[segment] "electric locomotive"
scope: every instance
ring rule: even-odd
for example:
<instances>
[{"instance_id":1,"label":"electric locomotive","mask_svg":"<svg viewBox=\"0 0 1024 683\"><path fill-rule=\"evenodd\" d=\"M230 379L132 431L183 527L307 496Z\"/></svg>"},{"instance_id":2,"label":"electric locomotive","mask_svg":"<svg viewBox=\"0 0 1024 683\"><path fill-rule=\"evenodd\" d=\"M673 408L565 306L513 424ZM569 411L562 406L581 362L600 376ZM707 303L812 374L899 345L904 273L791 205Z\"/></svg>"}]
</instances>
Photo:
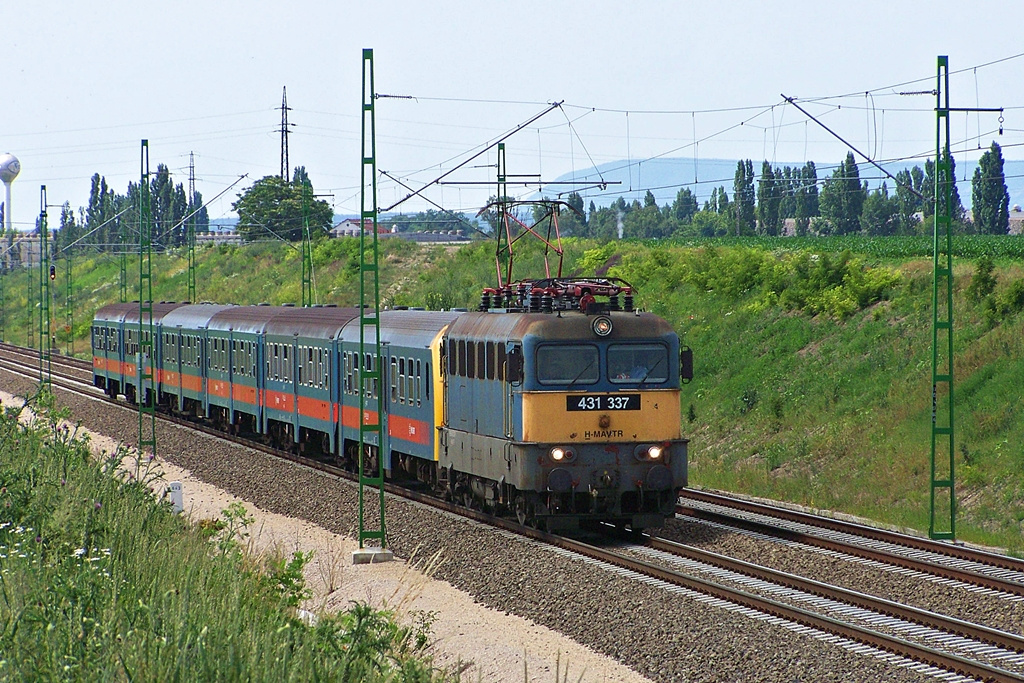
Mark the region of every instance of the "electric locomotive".
<instances>
[{"instance_id":1,"label":"electric locomotive","mask_svg":"<svg viewBox=\"0 0 1024 683\"><path fill-rule=\"evenodd\" d=\"M444 334L444 417L439 427L441 475L458 497L512 510L520 521L552 530L570 529L587 522L610 522L638 529L660 525L673 514L678 490L687 484L687 441L680 431L680 383L692 377L692 355L665 319L632 309L632 289L620 281L548 279L485 292L479 311L457 317Z\"/></svg>"}]
</instances>

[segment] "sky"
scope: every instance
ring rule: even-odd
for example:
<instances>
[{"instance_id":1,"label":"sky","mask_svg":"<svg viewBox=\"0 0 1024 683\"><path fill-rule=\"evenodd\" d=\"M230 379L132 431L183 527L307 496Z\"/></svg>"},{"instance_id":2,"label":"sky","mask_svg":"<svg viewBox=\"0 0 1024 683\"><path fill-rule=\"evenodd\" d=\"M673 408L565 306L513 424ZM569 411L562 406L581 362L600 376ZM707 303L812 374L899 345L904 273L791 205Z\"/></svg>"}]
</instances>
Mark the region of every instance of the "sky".
<instances>
[{"instance_id":1,"label":"sky","mask_svg":"<svg viewBox=\"0 0 1024 683\"><path fill-rule=\"evenodd\" d=\"M844 157L850 144L875 160L905 159L921 165L935 149L935 95L900 95L935 88L937 55L949 55L951 107L1004 107L1004 113L952 114L950 140L956 160L975 159L996 140L1007 159L1024 159L1024 50L1015 36L1024 14L1019 1L843 2L713 0L643 1L410 2L178 0L170 3L33 1L4 3L0 17L6 57L0 62L0 151L16 155L23 169L11 188L14 228L31 229L40 213L40 186L45 184L50 226L56 225L64 201L74 209L87 205L91 176L97 172L120 194L141 177L141 139L148 139L150 171L166 164L176 182L188 187L190 154L194 159L196 188L209 203L210 218L234 218L231 204L255 179L280 173L282 88L287 87L289 167L305 166L317 192L341 215L360 211L362 49L373 48L378 208L411 212L440 207L475 214L496 191L496 141L506 136L506 172L527 185L510 185L510 193L526 197L545 181L619 159L639 169L644 161L664 157L738 159L800 164L811 159L824 171ZM631 186L544 185L548 196L573 189L600 204L618 196L643 196L642 173ZM782 98L789 96L848 143L842 142ZM714 185L689 185L681 178L703 201ZM969 203L969 181L959 192Z\"/></svg>"}]
</instances>

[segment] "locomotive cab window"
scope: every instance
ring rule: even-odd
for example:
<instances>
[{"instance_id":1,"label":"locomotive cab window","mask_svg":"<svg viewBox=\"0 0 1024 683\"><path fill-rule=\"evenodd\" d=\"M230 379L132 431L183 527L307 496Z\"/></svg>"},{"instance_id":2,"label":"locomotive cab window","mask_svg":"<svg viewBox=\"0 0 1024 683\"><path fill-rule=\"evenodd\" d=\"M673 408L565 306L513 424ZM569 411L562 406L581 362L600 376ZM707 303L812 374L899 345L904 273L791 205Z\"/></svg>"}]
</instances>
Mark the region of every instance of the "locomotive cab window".
<instances>
[{"instance_id":1,"label":"locomotive cab window","mask_svg":"<svg viewBox=\"0 0 1024 683\"><path fill-rule=\"evenodd\" d=\"M598 348L590 345L548 345L538 346L536 354L537 378L541 385L594 384L599 378Z\"/></svg>"},{"instance_id":2,"label":"locomotive cab window","mask_svg":"<svg viewBox=\"0 0 1024 683\"><path fill-rule=\"evenodd\" d=\"M611 382L621 384L636 383L642 381L649 383L659 383L667 381L669 374L668 348L661 344L648 344L611 344L608 349L608 376Z\"/></svg>"}]
</instances>

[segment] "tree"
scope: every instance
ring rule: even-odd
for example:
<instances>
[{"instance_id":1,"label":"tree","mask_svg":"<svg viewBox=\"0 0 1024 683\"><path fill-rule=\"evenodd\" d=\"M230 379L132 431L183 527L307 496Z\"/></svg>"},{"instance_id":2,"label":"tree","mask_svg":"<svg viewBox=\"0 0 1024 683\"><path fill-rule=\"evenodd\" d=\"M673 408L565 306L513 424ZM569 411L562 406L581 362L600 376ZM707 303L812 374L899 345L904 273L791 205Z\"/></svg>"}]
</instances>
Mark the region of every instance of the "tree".
<instances>
[{"instance_id":1,"label":"tree","mask_svg":"<svg viewBox=\"0 0 1024 683\"><path fill-rule=\"evenodd\" d=\"M923 174L920 168L916 166L910 171L904 169L896 174L896 186L894 198L895 206L894 229L896 234L909 235L915 233L919 221L915 213L921 210L921 198L914 193L919 192L923 178Z\"/></svg>"},{"instance_id":2,"label":"tree","mask_svg":"<svg viewBox=\"0 0 1024 683\"><path fill-rule=\"evenodd\" d=\"M897 225L897 202L889 196L886 183L883 182L881 188L869 194L863 205L863 211L860 219L861 229L866 235L885 236L895 234Z\"/></svg>"},{"instance_id":3,"label":"tree","mask_svg":"<svg viewBox=\"0 0 1024 683\"><path fill-rule=\"evenodd\" d=\"M777 236L780 231L780 206L781 198L780 189L776 183L775 173L770 163L766 160L763 161L760 182L758 188L758 201L757 212L761 233L770 236Z\"/></svg>"},{"instance_id":4,"label":"tree","mask_svg":"<svg viewBox=\"0 0 1024 683\"><path fill-rule=\"evenodd\" d=\"M926 218L934 215L936 197L935 193L936 181L936 172L935 163L930 159L925 162L925 173L922 182L921 194L923 195L923 213ZM947 149L943 150L942 157L949 165L950 169L951 189L951 218L954 224L963 224L965 211L960 198L956 182L955 160Z\"/></svg>"},{"instance_id":5,"label":"tree","mask_svg":"<svg viewBox=\"0 0 1024 683\"><path fill-rule=\"evenodd\" d=\"M289 183L276 176L265 176L239 195L231 207L239 214L238 230L245 240L253 240L274 237L292 241L300 241L306 217L311 231L329 231L333 218L333 211L327 203L312 196L311 185Z\"/></svg>"},{"instance_id":6,"label":"tree","mask_svg":"<svg viewBox=\"0 0 1024 683\"><path fill-rule=\"evenodd\" d=\"M1005 180L1003 159L1000 146L993 141L990 149L983 154L975 170L972 181L972 199L973 221L979 234L1007 234L1009 227L1009 197Z\"/></svg>"},{"instance_id":7,"label":"tree","mask_svg":"<svg viewBox=\"0 0 1024 683\"><path fill-rule=\"evenodd\" d=\"M54 251L58 254L79 238L80 234L79 226L77 225L74 212L71 207L69 202L65 201L61 208L60 221L60 226L57 233L54 236Z\"/></svg>"},{"instance_id":8,"label":"tree","mask_svg":"<svg viewBox=\"0 0 1024 683\"><path fill-rule=\"evenodd\" d=\"M681 188L678 193L672 207L671 215L681 224L688 224L692 219L693 215L697 213L699 209L697 198L689 188Z\"/></svg>"},{"instance_id":9,"label":"tree","mask_svg":"<svg viewBox=\"0 0 1024 683\"><path fill-rule=\"evenodd\" d=\"M711 196L704 204L703 210L722 215L731 215L732 210L729 202L729 198L723 185L713 189Z\"/></svg>"},{"instance_id":10,"label":"tree","mask_svg":"<svg viewBox=\"0 0 1024 683\"><path fill-rule=\"evenodd\" d=\"M296 185L305 186L312 188L312 184L310 180L307 172L304 166L297 166L293 171L292 184Z\"/></svg>"},{"instance_id":11,"label":"tree","mask_svg":"<svg viewBox=\"0 0 1024 683\"><path fill-rule=\"evenodd\" d=\"M755 226L755 204L754 175L751 159L738 161L734 179L734 227L736 235L753 234Z\"/></svg>"},{"instance_id":12,"label":"tree","mask_svg":"<svg viewBox=\"0 0 1024 683\"><path fill-rule=\"evenodd\" d=\"M204 205L202 194L197 190L194 197L189 203L186 215L191 216L191 220L195 227L195 232L207 232L209 229L209 216L207 208Z\"/></svg>"},{"instance_id":13,"label":"tree","mask_svg":"<svg viewBox=\"0 0 1024 683\"><path fill-rule=\"evenodd\" d=\"M796 175L798 176L797 184L794 190L794 214L797 234L802 236L807 234L811 218L819 214L819 197L817 184L818 180L815 164L809 161Z\"/></svg>"},{"instance_id":14,"label":"tree","mask_svg":"<svg viewBox=\"0 0 1024 683\"><path fill-rule=\"evenodd\" d=\"M860 219L867 194L866 183L862 186L859 175L859 170L853 156L852 152L848 152L846 158L835 170L830 178L826 179L819 197L821 216L827 220L831 233L843 235L860 231Z\"/></svg>"}]
</instances>

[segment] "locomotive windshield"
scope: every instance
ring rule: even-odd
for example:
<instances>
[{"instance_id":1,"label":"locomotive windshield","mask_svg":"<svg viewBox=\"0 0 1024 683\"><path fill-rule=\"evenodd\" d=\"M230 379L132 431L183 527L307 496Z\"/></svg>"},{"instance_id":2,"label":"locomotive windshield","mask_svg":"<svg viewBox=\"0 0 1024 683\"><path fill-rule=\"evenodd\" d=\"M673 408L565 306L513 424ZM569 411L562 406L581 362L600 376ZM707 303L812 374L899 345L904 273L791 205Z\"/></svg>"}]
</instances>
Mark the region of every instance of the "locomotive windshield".
<instances>
[{"instance_id":1,"label":"locomotive windshield","mask_svg":"<svg viewBox=\"0 0 1024 683\"><path fill-rule=\"evenodd\" d=\"M542 385L560 384L592 384L598 381L600 368L597 347L589 345L543 345L537 348L537 378Z\"/></svg>"},{"instance_id":2,"label":"locomotive windshield","mask_svg":"<svg viewBox=\"0 0 1024 683\"><path fill-rule=\"evenodd\" d=\"M635 383L643 381L653 383L659 383L667 380L669 371L668 350L663 344L613 344L608 347L608 372L610 381L614 383Z\"/></svg>"}]
</instances>

